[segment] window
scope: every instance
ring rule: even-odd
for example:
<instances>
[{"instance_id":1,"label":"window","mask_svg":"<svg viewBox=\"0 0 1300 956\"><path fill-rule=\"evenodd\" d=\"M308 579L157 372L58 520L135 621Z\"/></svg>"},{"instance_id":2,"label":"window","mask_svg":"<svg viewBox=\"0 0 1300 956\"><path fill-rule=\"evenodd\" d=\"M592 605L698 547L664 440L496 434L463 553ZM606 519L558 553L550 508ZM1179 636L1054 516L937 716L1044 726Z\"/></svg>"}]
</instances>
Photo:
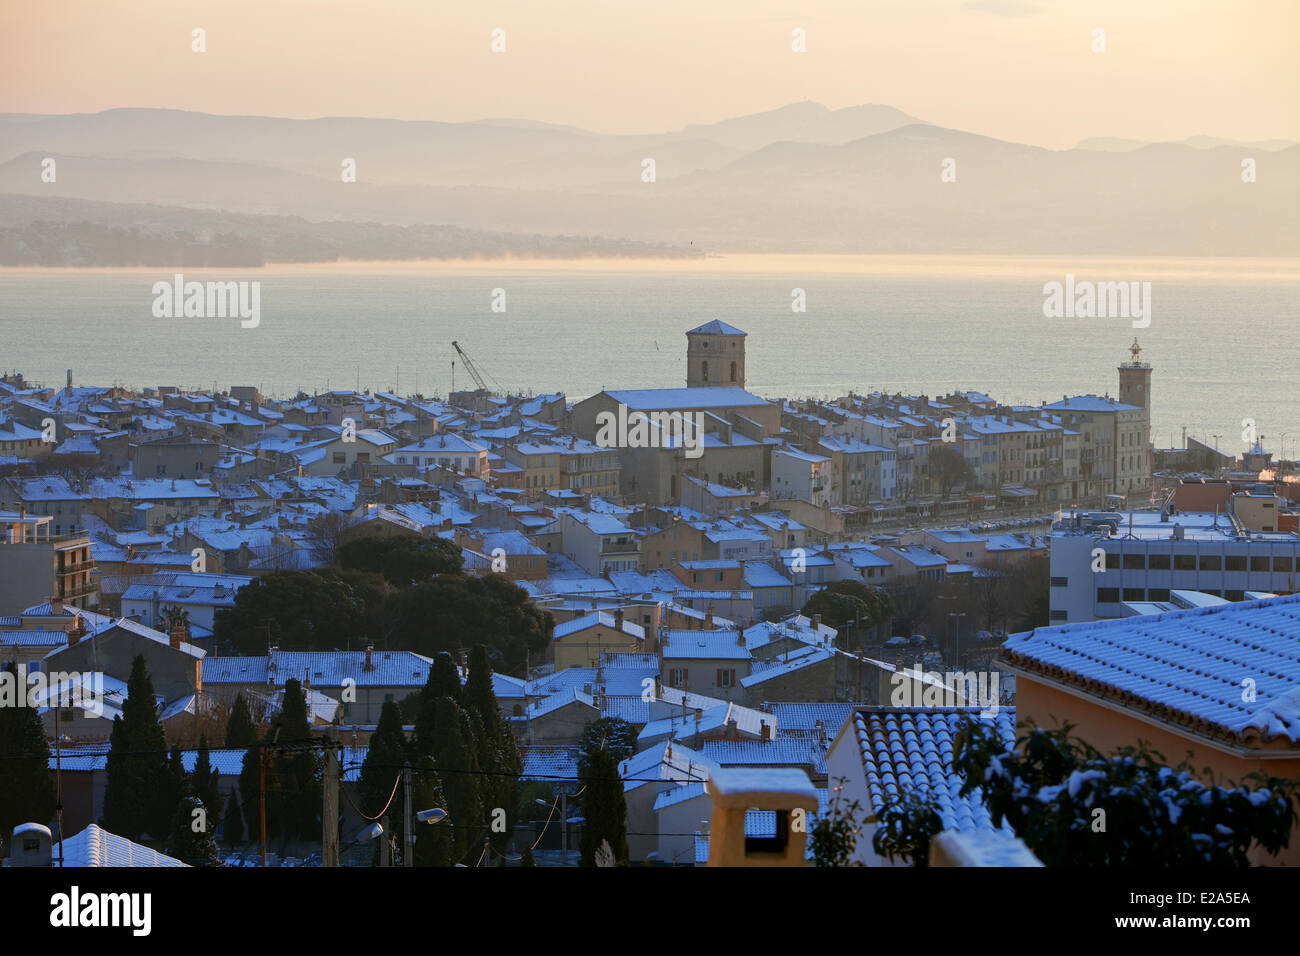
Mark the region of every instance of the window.
<instances>
[{"instance_id":1,"label":"window","mask_svg":"<svg viewBox=\"0 0 1300 956\"><path fill-rule=\"evenodd\" d=\"M1245 555L1229 555L1224 557L1224 570L1229 571L1245 571L1247 568L1247 560Z\"/></svg>"},{"instance_id":2,"label":"window","mask_svg":"<svg viewBox=\"0 0 1300 956\"><path fill-rule=\"evenodd\" d=\"M1097 588L1097 603L1119 603L1119 588Z\"/></svg>"},{"instance_id":3,"label":"window","mask_svg":"<svg viewBox=\"0 0 1300 956\"><path fill-rule=\"evenodd\" d=\"M735 382L737 381L737 363L733 361L730 366L730 381Z\"/></svg>"},{"instance_id":4,"label":"window","mask_svg":"<svg viewBox=\"0 0 1300 956\"><path fill-rule=\"evenodd\" d=\"M341 452L335 452L332 456L332 460L333 464L346 464L346 454Z\"/></svg>"},{"instance_id":5,"label":"window","mask_svg":"<svg viewBox=\"0 0 1300 956\"><path fill-rule=\"evenodd\" d=\"M1052 610L1050 613L1050 619L1056 621L1063 621L1068 619L1068 613L1063 610Z\"/></svg>"},{"instance_id":6,"label":"window","mask_svg":"<svg viewBox=\"0 0 1300 956\"><path fill-rule=\"evenodd\" d=\"M701 365L701 381L708 382L709 364L706 360Z\"/></svg>"},{"instance_id":7,"label":"window","mask_svg":"<svg viewBox=\"0 0 1300 956\"><path fill-rule=\"evenodd\" d=\"M1107 552L1105 558L1105 564L1106 570L1115 570L1120 568L1120 554L1118 553Z\"/></svg>"},{"instance_id":8,"label":"window","mask_svg":"<svg viewBox=\"0 0 1300 956\"><path fill-rule=\"evenodd\" d=\"M717 674L716 686L720 688L735 686L735 669L718 669Z\"/></svg>"},{"instance_id":9,"label":"window","mask_svg":"<svg viewBox=\"0 0 1300 956\"><path fill-rule=\"evenodd\" d=\"M1166 554L1152 554L1148 556L1148 570L1169 570L1170 566L1170 556Z\"/></svg>"},{"instance_id":10,"label":"window","mask_svg":"<svg viewBox=\"0 0 1300 956\"><path fill-rule=\"evenodd\" d=\"M1145 590L1141 588L1125 588L1123 591L1123 601L1142 601L1146 599Z\"/></svg>"},{"instance_id":11,"label":"window","mask_svg":"<svg viewBox=\"0 0 1300 956\"><path fill-rule=\"evenodd\" d=\"M1164 602L1169 600L1169 589L1157 588L1148 589L1148 601Z\"/></svg>"},{"instance_id":12,"label":"window","mask_svg":"<svg viewBox=\"0 0 1300 956\"><path fill-rule=\"evenodd\" d=\"M1146 558L1145 554L1130 554L1123 554L1122 566L1125 570L1144 570L1146 567Z\"/></svg>"},{"instance_id":13,"label":"window","mask_svg":"<svg viewBox=\"0 0 1300 956\"><path fill-rule=\"evenodd\" d=\"M1221 558L1217 555L1202 555L1200 558L1200 571L1217 571L1221 570Z\"/></svg>"},{"instance_id":14,"label":"window","mask_svg":"<svg viewBox=\"0 0 1300 956\"><path fill-rule=\"evenodd\" d=\"M1226 590L1223 595L1225 599L1231 602L1239 602L1244 600L1244 590Z\"/></svg>"},{"instance_id":15,"label":"window","mask_svg":"<svg viewBox=\"0 0 1300 956\"><path fill-rule=\"evenodd\" d=\"M1293 559L1290 557L1275 557L1273 560L1273 568L1274 572L1284 572L1288 573L1292 571L1293 565Z\"/></svg>"},{"instance_id":16,"label":"window","mask_svg":"<svg viewBox=\"0 0 1300 956\"><path fill-rule=\"evenodd\" d=\"M1192 571L1196 570L1196 556L1189 554L1178 554L1174 556L1174 571Z\"/></svg>"},{"instance_id":17,"label":"window","mask_svg":"<svg viewBox=\"0 0 1300 956\"><path fill-rule=\"evenodd\" d=\"M1050 577L1050 587L1068 587L1068 577Z\"/></svg>"},{"instance_id":18,"label":"window","mask_svg":"<svg viewBox=\"0 0 1300 956\"><path fill-rule=\"evenodd\" d=\"M685 687L688 680L688 669L684 668L674 668L669 670L669 682L671 686Z\"/></svg>"}]
</instances>

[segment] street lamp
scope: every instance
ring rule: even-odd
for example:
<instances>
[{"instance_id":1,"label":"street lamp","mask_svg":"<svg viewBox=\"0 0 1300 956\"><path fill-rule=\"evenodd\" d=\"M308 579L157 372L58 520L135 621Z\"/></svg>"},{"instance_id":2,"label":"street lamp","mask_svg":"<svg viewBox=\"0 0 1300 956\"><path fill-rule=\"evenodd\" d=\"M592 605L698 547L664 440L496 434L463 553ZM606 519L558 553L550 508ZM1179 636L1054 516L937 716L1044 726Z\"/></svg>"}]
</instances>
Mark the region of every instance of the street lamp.
<instances>
[{"instance_id":1,"label":"street lamp","mask_svg":"<svg viewBox=\"0 0 1300 956\"><path fill-rule=\"evenodd\" d=\"M960 619L966 616L965 612L949 612L948 616L954 620L954 648L956 667L961 668L960 653Z\"/></svg>"}]
</instances>

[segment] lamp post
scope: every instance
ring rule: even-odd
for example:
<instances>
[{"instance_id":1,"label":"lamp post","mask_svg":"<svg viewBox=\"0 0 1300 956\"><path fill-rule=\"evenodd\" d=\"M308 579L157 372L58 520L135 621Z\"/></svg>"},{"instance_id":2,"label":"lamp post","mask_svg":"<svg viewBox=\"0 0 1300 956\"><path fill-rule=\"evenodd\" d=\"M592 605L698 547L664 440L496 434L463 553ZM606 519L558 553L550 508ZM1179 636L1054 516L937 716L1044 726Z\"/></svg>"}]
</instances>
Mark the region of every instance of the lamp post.
<instances>
[{"instance_id":1,"label":"lamp post","mask_svg":"<svg viewBox=\"0 0 1300 956\"><path fill-rule=\"evenodd\" d=\"M954 653L956 666L959 670L961 666L960 651L960 619L966 616L965 612L949 612L948 616L954 620Z\"/></svg>"}]
</instances>

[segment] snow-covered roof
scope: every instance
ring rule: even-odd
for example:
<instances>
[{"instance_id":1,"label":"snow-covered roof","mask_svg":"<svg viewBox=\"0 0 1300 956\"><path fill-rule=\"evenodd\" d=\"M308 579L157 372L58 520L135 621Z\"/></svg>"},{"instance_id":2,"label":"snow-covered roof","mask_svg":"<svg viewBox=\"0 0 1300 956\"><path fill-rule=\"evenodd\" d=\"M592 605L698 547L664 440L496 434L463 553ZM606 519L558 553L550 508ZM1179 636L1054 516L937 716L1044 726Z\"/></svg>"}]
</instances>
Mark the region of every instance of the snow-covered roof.
<instances>
[{"instance_id":1,"label":"snow-covered roof","mask_svg":"<svg viewBox=\"0 0 1300 956\"><path fill-rule=\"evenodd\" d=\"M52 855L53 860L62 858L64 867L187 867L185 863L91 824L76 835L54 845Z\"/></svg>"},{"instance_id":2,"label":"snow-covered roof","mask_svg":"<svg viewBox=\"0 0 1300 956\"><path fill-rule=\"evenodd\" d=\"M1009 750L1015 745L1015 708L1002 707L992 716L981 716L980 708L907 708L881 707L859 709L835 744L856 746L861 754L867 791L866 796L874 813L913 790L922 792L941 817L944 829L969 830L991 830L996 829L979 789L963 797L959 794L966 778L953 769L954 738L967 720L991 721L999 737Z\"/></svg>"},{"instance_id":3,"label":"snow-covered roof","mask_svg":"<svg viewBox=\"0 0 1300 956\"><path fill-rule=\"evenodd\" d=\"M1196 732L1255 747L1293 747L1300 742L1300 594L1259 600L1044 628L1011 636L1003 646L1003 658L1015 667L1072 685L1129 709L1186 726ZM1244 700L1246 686L1253 688L1253 699Z\"/></svg>"}]
</instances>

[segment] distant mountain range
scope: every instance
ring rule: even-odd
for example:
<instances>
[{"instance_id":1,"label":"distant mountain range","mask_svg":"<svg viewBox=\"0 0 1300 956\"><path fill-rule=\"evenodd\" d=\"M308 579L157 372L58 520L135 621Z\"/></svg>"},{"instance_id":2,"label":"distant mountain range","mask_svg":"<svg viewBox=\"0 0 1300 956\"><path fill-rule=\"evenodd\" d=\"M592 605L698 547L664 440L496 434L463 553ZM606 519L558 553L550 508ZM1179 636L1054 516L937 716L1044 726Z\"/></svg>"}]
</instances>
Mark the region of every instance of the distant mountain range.
<instances>
[{"instance_id":1,"label":"distant mountain range","mask_svg":"<svg viewBox=\"0 0 1300 956\"><path fill-rule=\"evenodd\" d=\"M869 105L833 110L808 102L668 133L615 136L517 119L440 123L358 118L300 120L131 109L62 116L0 114L0 219L12 232L45 221L183 227L187 209L216 214L236 237L256 237L234 214L301 218L296 229L328 238L319 253L345 247L348 228L313 224L366 223L371 246L380 227L442 227L441 233L391 233L413 249L505 246L521 235L535 247L541 236L581 237L590 255L627 255L633 248L656 248L671 256L711 251L1293 256L1300 254L1300 146L1283 140L1241 145L1199 136L1179 144L1093 139L1069 150L1047 150L926 124L889 106ZM75 200L146 205L124 209L78 206ZM42 182L42 160L56 160L57 181ZM1256 182L1242 182L1242 159L1254 159ZM355 160L357 182L341 181L344 160ZM259 222L277 236L290 232L287 222ZM941 179L946 159L954 162L955 182ZM655 182L643 181L646 159L654 160Z\"/></svg>"}]
</instances>

